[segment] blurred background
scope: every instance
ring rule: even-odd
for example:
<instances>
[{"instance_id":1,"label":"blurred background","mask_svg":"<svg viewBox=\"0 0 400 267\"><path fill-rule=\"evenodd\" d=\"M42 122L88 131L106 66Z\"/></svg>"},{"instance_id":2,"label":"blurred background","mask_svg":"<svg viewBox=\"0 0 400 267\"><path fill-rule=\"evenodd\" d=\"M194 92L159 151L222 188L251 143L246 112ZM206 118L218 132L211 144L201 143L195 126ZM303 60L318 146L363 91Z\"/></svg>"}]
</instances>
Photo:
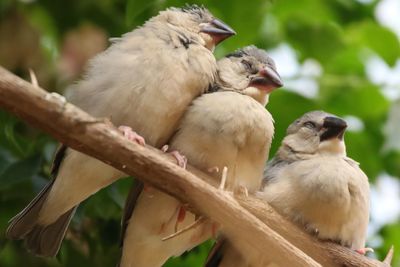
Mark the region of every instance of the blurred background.
<instances>
[{"instance_id":1,"label":"blurred background","mask_svg":"<svg viewBox=\"0 0 400 267\"><path fill-rule=\"evenodd\" d=\"M244 45L254 44L267 50L275 60L286 86L274 92L267 107L275 118L276 132L271 157L275 152L289 123L309 110L320 109L345 117L349 125L346 140L349 156L359 162L369 178L372 186L371 212L368 245L376 250L369 256L382 258L392 244L396 247L393 266L400 266L400 44L400 0L285 0L267 1L259 0L243 1L239 0L199 1L164 0L68 0L0 0L0 65L27 79L29 67L36 73L40 86L48 90L63 93L67 85L80 77L89 58L103 50L109 45L108 38L119 36L139 25L162 9L171 6L181 6L187 3L204 4L212 13L232 26L239 33L218 47L215 53L218 58ZM10 114L0 111L0 267L40 266L114 266L119 256L119 234L121 210L132 179L124 179L95 195L81 205L68 231L60 253L55 259L36 258L25 251L21 242L10 242L4 239L7 221L24 207L48 181L52 156L58 143L50 137L20 121ZM212 243L209 242L187 254L167 262L166 267L201 266Z\"/></svg>"}]
</instances>

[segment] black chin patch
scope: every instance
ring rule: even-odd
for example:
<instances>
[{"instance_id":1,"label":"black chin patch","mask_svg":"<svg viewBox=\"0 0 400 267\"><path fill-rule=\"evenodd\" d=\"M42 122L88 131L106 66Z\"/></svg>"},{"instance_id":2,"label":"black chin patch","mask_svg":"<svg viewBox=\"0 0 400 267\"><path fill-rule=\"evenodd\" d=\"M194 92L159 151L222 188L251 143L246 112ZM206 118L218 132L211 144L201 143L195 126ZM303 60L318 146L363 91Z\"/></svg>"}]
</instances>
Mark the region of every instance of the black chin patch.
<instances>
[{"instance_id":1,"label":"black chin patch","mask_svg":"<svg viewBox=\"0 0 400 267\"><path fill-rule=\"evenodd\" d=\"M344 133L347 126L346 122L342 119L335 117L326 117L324 120L323 124L323 128L327 129L322 134L320 137L321 142L329 139L336 138L337 138L342 141Z\"/></svg>"},{"instance_id":2,"label":"black chin patch","mask_svg":"<svg viewBox=\"0 0 400 267\"><path fill-rule=\"evenodd\" d=\"M339 138L337 139L342 140L344 135L345 129L333 128L329 128L320 136L320 140L321 142L327 140L334 138Z\"/></svg>"}]
</instances>

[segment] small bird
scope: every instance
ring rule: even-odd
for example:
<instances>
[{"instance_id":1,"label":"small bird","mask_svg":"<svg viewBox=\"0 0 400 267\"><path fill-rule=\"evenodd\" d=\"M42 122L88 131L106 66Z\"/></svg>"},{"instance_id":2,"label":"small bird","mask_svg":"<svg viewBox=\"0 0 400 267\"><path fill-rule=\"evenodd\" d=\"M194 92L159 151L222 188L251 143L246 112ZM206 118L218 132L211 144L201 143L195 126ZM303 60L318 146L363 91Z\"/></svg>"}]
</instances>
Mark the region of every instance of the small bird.
<instances>
[{"instance_id":1,"label":"small bird","mask_svg":"<svg viewBox=\"0 0 400 267\"><path fill-rule=\"evenodd\" d=\"M108 49L91 60L86 76L71 89L70 101L94 116L107 118L122 131L125 137L140 144L146 143L159 148L167 142L176 129L178 123L187 107L193 99L206 91L215 78L217 66L212 51L217 44L236 33L230 27L214 17L206 8L194 5L181 8L169 8L149 20L142 26L114 40ZM28 206L12 219L6 233L9 239L25 239L28 250L40 256L55 256L59 249L66 230L78 204L99 190L126 175L102 162L71 149L62 146L56 154L52 173L54 178L35 198Z\"/></svg>"},{"instance_id":2,"label":"small bird","mask_svg":"<svg viewBox=\"0 0 400 267\"><path fill-rule=\"evenodd\" d=\"M186 112L175 134L169 143L170 148L180 152L187 157L188 162L197 168L205 172L210 171L212 176L219 179L221 171L226 167L228 171L226 180L228 189L243 187L253 192L259 189L263 176L263 171L274 132L272 115L265 109L269 94L276 88L282 86L282 82L278 74L273 60L268 56L266 52L253 46L248 46L229 55L218 61L218 77L211 93L204 94L193 101ZM139 183L131 192L128 198L123 223L123 248L120 267L134 267L138 266L155 267L162 266L171 256L177 256L212 237L216 229L213 223L206 220L190 229L166 240L164 238L190 226L196 221L196 216L186 210L178 200L164 193L152 188L148 190Z\"/></svg>"},{"instance_id":3,"label":"small bird","mask_svg":"<svg viewBox=\"0 0 400 267\"><path fill-rule=\"evenodd\" d=\"M262 190L257 195L266 201L284 216L303 227L310 233L322 240L331 240L364 254L369 248L364 248L369 218L369 185L368 178L360 168L358 163L347 157L344 136L347 125L344 120L333 115L320 111L313 111L305 114L290 125L279 149L275 157L270 161L265 170ZM219 251L214 250L212 258L214 263L206 266L229 266L230 258L225 256L229 253L236 259L235 266L250 266L245 257L241 257L237 251L226 251L223 244L219 246Z\"/></svg>"}]
</instances>

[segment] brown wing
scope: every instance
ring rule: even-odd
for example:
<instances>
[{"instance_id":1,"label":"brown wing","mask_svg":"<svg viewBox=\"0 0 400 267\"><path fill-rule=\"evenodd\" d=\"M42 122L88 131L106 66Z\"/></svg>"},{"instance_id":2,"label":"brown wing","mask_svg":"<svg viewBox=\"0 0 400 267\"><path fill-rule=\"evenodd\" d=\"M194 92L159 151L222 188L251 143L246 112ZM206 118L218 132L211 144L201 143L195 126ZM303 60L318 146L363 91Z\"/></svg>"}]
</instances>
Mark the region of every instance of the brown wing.
<instances>
[{"instance_id":1,"label":"brown wing","mask_svg":"<svg viewBox=\"0 0 400 267\"><path fill-rule=\"evenodd\" d=\"M144 187L144 183L136 179L135 178L131 189L126 200L121 225L121 235L120 246L122 247L126 230L130 219L133 213L137 200L141 193Z\"/></svg>"}]
</instances>

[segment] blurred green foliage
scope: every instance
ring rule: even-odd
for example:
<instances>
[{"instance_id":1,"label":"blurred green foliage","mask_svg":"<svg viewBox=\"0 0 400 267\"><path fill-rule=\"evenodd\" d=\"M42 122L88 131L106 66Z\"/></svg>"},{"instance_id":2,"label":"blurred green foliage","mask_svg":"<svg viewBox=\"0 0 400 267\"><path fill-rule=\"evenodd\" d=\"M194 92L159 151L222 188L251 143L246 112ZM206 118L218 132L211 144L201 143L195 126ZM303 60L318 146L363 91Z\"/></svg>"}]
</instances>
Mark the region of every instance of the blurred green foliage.
<instances>
[{"instance_id":1,"label":"blurred green foliage","mask_svg":"<svg viewBox=\"0 0 400 267\"><path fill-rule=\"evenodd\" d=\"M377 23L374 13L378 1L332 0L291 0L269 1L262 0L242 1L238 0L200 1L168 0L95 0L80 1L32 0L1 0L0 5L0 64L27 79L27 68L33 68L37 74L40 85L45 88L62 92L69 83L78 78L87 59L106 47L106 38L118 36L140 25L147 19L166 7L181 6L187 2L206 5L212 13L232 26L238 34L218 47L215 54L219 57L241 46L253 44L266 49L273 49L284 43L293 48L300 64L312 59L320 65L322 73L314 78L320 89L315 97L306 97L283 88L272 94L268 108L275 118L276 132L271 155L275 153L288 124L305 112L315 109L323 109L341 116L354 116L362 122L364 127L357 131L350 131L346 136L348 154L360 163L372 182L383 172L400 177L400 152L393 149L383 149L386 138L383 130L392 101L383 96L380 86L372 83L366 73L366 63L369 56L376 55L392 68L400 57L400 40L391 30ZM10 267L25 266L114 266L119 256L119 232L121 211L131 179L123 179L100 192L81 205L75 216L57 259L37 258L26 252L21 242L6 241L2 233L0 237L0 266ZM0 110L0 232L4 233L9 219L24 207L44 185L49 178L51 159L57 145L53 139ZM172 259L165 266L201 266L211 245L209 242L178 258ZM381 257L392 243L400 248L400 223L393 223L380 229L379 234L383 240L376 249L376 256ZM284 77L287 83L300 77L304 74L298 73L296 77ZM399 266L400 252L398 248L394 263Z\"/></svg>"}]
</instances>

